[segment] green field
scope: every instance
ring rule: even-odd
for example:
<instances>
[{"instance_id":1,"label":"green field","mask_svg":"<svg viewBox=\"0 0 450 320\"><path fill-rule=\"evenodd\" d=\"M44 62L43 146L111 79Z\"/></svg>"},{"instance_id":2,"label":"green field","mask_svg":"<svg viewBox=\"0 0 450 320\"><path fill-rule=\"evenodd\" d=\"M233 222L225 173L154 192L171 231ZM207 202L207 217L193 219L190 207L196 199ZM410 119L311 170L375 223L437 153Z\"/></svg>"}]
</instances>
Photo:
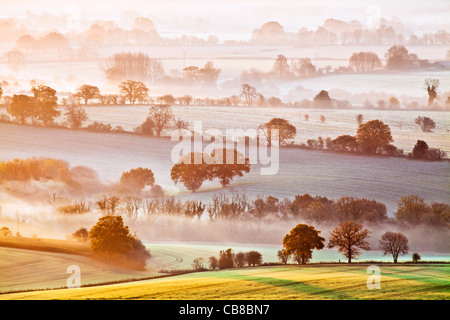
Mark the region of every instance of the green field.
<instances>
[{"instance_id":1,"label":"green field","mask_svg":"<svg viewBox=\"0 0 450 320\"><path fill-rule=\"evenodd\" d=\"M386 264L380 265L381 271L381 289L375 289L369 290L366 283L370 275L367 271L368 264L343 265L339 264L324 264L303 266L291 265L234 269L193 273L176 276L118 284L81 288L26 292L0 295L0 299L137 299L178 300L211 300L215 299L226 300L247 300L258 299L283 300L300 299L304 300L333 299L439 299L450 300L450 266L444 264L422 265L398 265Z\"/></svg>"}]
</instances>

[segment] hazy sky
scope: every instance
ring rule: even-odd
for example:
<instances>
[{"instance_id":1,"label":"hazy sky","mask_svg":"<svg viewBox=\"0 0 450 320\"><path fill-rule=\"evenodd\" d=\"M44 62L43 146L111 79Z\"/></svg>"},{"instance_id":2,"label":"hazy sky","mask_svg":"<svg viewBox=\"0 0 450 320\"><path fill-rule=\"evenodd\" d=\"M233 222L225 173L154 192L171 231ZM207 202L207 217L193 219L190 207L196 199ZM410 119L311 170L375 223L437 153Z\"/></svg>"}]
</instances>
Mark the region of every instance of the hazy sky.
<instances>
[{"instance_id":1,"label":"hazy sky","mask_svg":"<svg viewBox=\"0 0 450 320\"><path fill-rule=\"evenodd\" d=\"M65 14L77 19L92 21L97 19L106 20L115 20L126 28L135 16L144 16L153 20L158 31L163 32L188 32L209 33L213 34L230 32L250 36L251 31L265 22L270 21L277 21L284 26L286 31L296 32L302 26L314 29L326 19L331 17L348 21L354 19L361 21L365 25L372 23L375 18L380 16L389 18L395 16L401 18L406 24L415 28L421 27L424 31L450 28L450 1L446 0L425 1L421 0L399 0L395 1L381 0L374 1L358 0L280 0L230 0L226 1L208 0L129 0L121 2L113 2L109 0L79 0L75 1L47 0L0 0L2 11L0 15L4 17L25 17L28 10L33 13Z\"/></svg>"}]
</instances>

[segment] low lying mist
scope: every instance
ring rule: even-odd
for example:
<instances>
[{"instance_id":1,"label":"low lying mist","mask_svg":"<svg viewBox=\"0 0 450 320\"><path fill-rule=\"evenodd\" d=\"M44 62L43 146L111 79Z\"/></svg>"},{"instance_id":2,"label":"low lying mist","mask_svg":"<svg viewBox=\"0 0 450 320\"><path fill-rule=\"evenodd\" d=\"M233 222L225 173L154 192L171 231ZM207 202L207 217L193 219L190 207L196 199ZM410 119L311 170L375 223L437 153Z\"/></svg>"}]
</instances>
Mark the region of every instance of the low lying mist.
<instances>
[{"instance_id":1,"label":"low lying mist","mask_svg":"<svg viewBox=\"0 0 450 320\"><path fill-rule=\"evenodd\" d=\"M337 222L313 223L296 218L282 219L275 215L267 215L262 219L252 217L238 220L224 219L209 220L205 211L201 217L189 217L178 214L148 213L142 208L137 210L135 214L130 214L123 205L117 209L117 213L123 216L124 222L141 241L150 245L151 250L151 242L183 242L217 244L235 243L240 244L271 245L279 245L281 250L283 237L295 226L300 223L312 224L326 240L326 245L331 230L338 224ZM90 229L104 213L93 205L87 213L79 214L69 214L58 211L59 207L69 204L73 199L67 189L60 183L52 181L43 182L33 181L27 183L21 182L11 182L3 183L0 188L0 227L6 226L12 231L13 235L19 234L26 237L68 239L73 233L81 228ZM402 232L409 240L410 252L437 252L446 253L450 252L450 229L443 227L434 227L423 225L412 227L402 227L392 223L363 223L366 228L371 231L369 240L372 250L379 250L378 241L385 231ZM87 201L98 200L101 194L91 195L82 200ZM55 203L51 199L51 195L55 193L59 195Z\"/></svg>"}]
</instances>

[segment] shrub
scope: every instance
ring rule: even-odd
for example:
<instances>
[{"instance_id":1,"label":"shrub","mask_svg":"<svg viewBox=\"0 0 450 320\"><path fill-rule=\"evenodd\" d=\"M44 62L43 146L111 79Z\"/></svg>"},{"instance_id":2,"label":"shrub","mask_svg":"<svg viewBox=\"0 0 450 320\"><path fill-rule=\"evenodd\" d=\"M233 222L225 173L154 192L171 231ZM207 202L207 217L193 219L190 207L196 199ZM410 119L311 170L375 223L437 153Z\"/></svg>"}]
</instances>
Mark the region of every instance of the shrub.
<instances>
[{"instance_id":1,"label":"shrub","mask_svg":"<svg viewBox=\"0 0 450 320\"><path fill-rule=\"evenodd\" d=\"M15 159L8 161L4 161L0 162L0 180L17 180L21 181L46 179L47 180L57 180L66 182L70 182L71 178L69 170L69 166L67 162L60 160L48 158L29 158L27 159Z\"/></svg>"},{"instance_id":2,"label":"shrub","mask_svg":"<svg viewBox=\"0 0 450 320\"><path fill-rule=\"evenodd\" d=\"M193 260L192 267L195 271L202 271L207 270L205 264L206 263L205 259L200 257Z\"/></svg>"},{"instance_id":3,"label":"shrub","mask_svg":"<svg viewBox=\"0 0 450 320\"><path fill-rule=\"evenodd\" d=\"M8 227L4 226L1 228L0 229L0 236L6 237L10 237L12 236L12 232L11 231Z\"/></svg>"},{"instance_id":4,"label":"shrub","mask_svg":"<svg viewBox=\"0 0 450 320\"><path fill-rule=\"evenodd\" d=\"M215 256L211 256L209 259L209 268L213 270L215 270L219 269L219 263L218 259Z\"/></svg>"},{"instance_id":5,"label":"shrub","mask_svg":"<svg viewBox=\"0 0 450 320\"><path fill-rule=\"evenodd\" d=\"M111 132L113 129L111 125L112 124L106 124L99 122L96 121L91 124L89 124L86 128L87 130L99 132Z\"/></svg>"},{"instance_id":6,"label":"shrub","mask_svg":"<svg viewBox=\"0 0 450 320\"><path fill-rule=\"evenodd\" d=\"M249 266L258 266L262 264L262 254L257 251L250 251L246 253L246 259Z\"/></svg>"},{"instance_id":7,"label":"shrub","mask_svg":"<svg viewBox=\"0 0 450 320\"><path fill-rule=\"evenodd\" d=\"M89 238L89 233L87 229L85 228L81 228L72 234L72 239L76 240L74 241L87 242Z\"/></svg>"},{"instance_id":8,"label":"shrub","mask_svg":"<svg viewBox=\"0 0 450 320\"><path fill-rule=\"evenodd\" d=\"M139 126L134 129L135 133L148 136L154 136L155 125L153 121L152 121L150 117L147 117L145 121Z\"/></svg>"},{"instance_id":9,"label":"shrub","mask_svg":"<svg viewBox=\"0 0 450 320\"><path fill-rule=\"evenodd\" d=\"M232 249L230 248L228 249L220 252L218 264L220 269L233 268L234 266L234 256L235 256Z\"/></svg>"},{"instance_id":10,"label":"shrub","mask_svg":"<svg viewBox=\"0 0 450 320\"><path fill-rule=\"evenodd\" d=\"M108 216L101 217L95 225L89 230L90 247L93 252L101 256L111 260L124 262L126 264L136 268L143 269L146 263L146 259L150 257L150 254L140 240L136 238L136 236L130 234L128 226L124 226L122 217L120 216L106 215Z\"/></svg>"},{"instance_id":11,"label":"shrub","mask_svg":"<svg viewBox=\"0 0 450 320\"><path fill-rule=\"evenodd\" d=\"M91 208L91 204L89 203L86 204L84 201L79 201L76 203L61 207L58 208L58 212L64 214L83 214L89 212Z\"/></svg>"},{"instance_id":12,"label":"shrub","mask_svg":"<svg viewBox=\"0 0 450 320\"><path fill-rule=\"evenodd\" d=\"M418 263L421 259L421 256L417 253L413 253L412 258L412 259L414 263Z\"/></svg>"}]
</instances>

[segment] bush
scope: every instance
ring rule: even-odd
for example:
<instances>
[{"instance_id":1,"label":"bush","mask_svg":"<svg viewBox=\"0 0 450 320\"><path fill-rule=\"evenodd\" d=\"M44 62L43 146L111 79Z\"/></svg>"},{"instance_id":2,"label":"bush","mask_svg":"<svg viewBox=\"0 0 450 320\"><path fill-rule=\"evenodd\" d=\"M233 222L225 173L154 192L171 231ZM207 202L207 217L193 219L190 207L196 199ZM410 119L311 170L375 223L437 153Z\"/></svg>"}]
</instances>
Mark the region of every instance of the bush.
<instances>
[{"instance_id":1,"label":"bush","mask_svg":"<svg viewBox=\"0 0 450 320\"><path fill-rule=\"evenodd\" d=\"M65 182L70 182L71 178L69 170L69 166L67 162L60 160L48 158L29 158L27 159L15 159L8 161L4 161L0 162L0 180L16 180L21 181L34 180L38 180L42 179L47 180L57 180Z\"/></svg>"},{"instance_id":2,"label":"bush","mask_svg":"<svg viewBox=\"0 0 450 320\"><path fill-rule=\"evenodd\" d=\"M8 227L4 226L1 228L0 229L0 236L6 237L10 237L12 236L12 232L11 231Z\"/></svg>"},{"instance_id":3,"label":"bush","mask_svg":"<svg viewBox=\"0 0 450 320\"><path fill-rule=\"evenodd\" d=\"M207 270L205 263L206 263L205 259L200 257L193 260L192 267L195 271L203 271Z\"/></svg>"},{"instance_id":4,"label":"bush","mask_svg":"<svg viewBox=\"0 0 450 320\"><path fill-rule=\"evenodd\" d=\"M235 256L232 249L230 247L229 249L222 251L220 251L218 264L220 269L234 268L234 257Z\"/></svg>"},{"instance_id":5,"label":"bush","mask_svg":"<svg viewBox=\"0 0 450 320\"><path fill-rule=\"evenodd\" d=\"M152 121L150 117L147 117L145 121L139 126L134 129L135 133L148 136L154 136L155 125L153 121Z\"/></svg>"},{"instance_id":6,"label":"bush","mask_svg":"<svg viewBox=\"0 0 450 320\"><path fill-rule=\"evenodd\" d=\"M438 161L443 160L447 158L447 153L442 150L438 148L429 148L428 144L425 141L421 140L417 140L416 144L413 149L411 154L410 152L409 156L410 158L417 159L421 159L434 161Z\"/></svg>"},{"instance_id":7,"label":"bush","mask_svg":"<svg viewBox=\"0 0 450 320\"><path fill-rule=\"evenodd\" d=\"M77 203L61 207L58 208L58 212L64 214L83 214L89 212L91 207L90 203L87 204L83 201L82 201L77 202Z\"/></svg>"},{"instance_id":8,"label":"bush","mask_svg":"<svg viewBox=\"0 0 450 320\"><path fill-rule=\"evenodd\" d=\"M126 186L135 192L140 192L147 186L153 186L155 182L154 175L151 169L144 168L140 167L138 168L132 169L123 173L120 180L120 183Z\"/></svg>"},{"instance_id":9,"label":"bush","mask_svg":"<svg viewBox=\"0 0 450 320\"><path fill-rule=\"evenodd\" d=\"M412 258L412 259L414 263L418 263L421 259L421 256L417 253L413 253Z\"/></svg>"},{"instance_id":10,"label":"bush","mask_svg":"<svg viewBox=\"0 0 450 320\"><path fill-rule=\"evenodd\" d=\"M95 121L95 122L87 126L86 129L91 131L102 132L111 132L113 129L111 125L112 124L106 124L99 122Z\"/></svg>"},{"instance_id":11,"label":"bush","mask_svg":"<svg viewBox=\"0 0 450 320\"><path fill-rule=\"evenodd\" d=\"M99 219L97 224L92 227L89 232L90 243L90 247L93 252L107 259L124 263L135 268L142 269L145 267L146 261L150 256L150 254L140 240L136 238L136 236L130 234L128 226L124 226L122 217L120 216L107 215Z\"/></svg>"},{"instance_id":12,"label":"bush","mask_svg":"<svg viewBox=\"0 0 450 320\"><path fill-rule=\"evenodd\" d=\"M256 251L250 251L246 253L246 259L249 266L258 266L262 264L262 254Z\"/></svg>"},{"instance_id":13,"label":"bush","mask_svg":"<svg viewBox=\"0 0 450 320\"><path fill-rule=\"evenodd\" d=\"M87 242L89 238L89 233L87 229L85 228L80 228L80 229L73 233L72 235L72 239L76 241L85 242Z\"/></svg>"},{"instance_id":14,"label":"bush","mask_svg":"<svg viewBox=\"0 0 450 320\"><path fill-rule=\"evenodd\" d=\"M211 256L209 259L209 267L211 270L215 270L219 269L219 263L218 259L215 256Z\"/></svg>"}]
</instances>

